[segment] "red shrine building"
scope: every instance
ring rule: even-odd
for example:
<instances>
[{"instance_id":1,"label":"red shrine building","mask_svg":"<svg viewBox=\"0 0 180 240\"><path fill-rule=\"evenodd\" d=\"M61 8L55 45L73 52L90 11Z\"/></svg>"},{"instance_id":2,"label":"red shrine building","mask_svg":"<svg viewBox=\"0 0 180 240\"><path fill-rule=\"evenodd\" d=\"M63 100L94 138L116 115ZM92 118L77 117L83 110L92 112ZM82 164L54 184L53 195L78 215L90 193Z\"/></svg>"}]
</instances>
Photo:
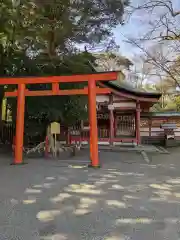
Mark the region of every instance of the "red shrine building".
<instances>
[{"instance_id":1,"label":"red shrine building","mask_svg":"<svg viewBox=\"0 0 180 240\"><path fill-rule=\"evenodd\" d=\"M110 88L110 94L98 95L96 96L97 116L98 140L98 144L109 145L117 145L123 143L128 143L141 144L142 136L143 134L141 130L142 126L142 118L144 114L148 114L152 106L159 101L161 94L157 93L143 92L130 87L124 84L119 84L118 81L99 82L100 87ZM89 123L84 121L72 127L70 135L71 142L80 142L83 144L87 144L89 141ZM149 120L147 124L149 128L149 126Z\"/></svg>"}]
</instances>

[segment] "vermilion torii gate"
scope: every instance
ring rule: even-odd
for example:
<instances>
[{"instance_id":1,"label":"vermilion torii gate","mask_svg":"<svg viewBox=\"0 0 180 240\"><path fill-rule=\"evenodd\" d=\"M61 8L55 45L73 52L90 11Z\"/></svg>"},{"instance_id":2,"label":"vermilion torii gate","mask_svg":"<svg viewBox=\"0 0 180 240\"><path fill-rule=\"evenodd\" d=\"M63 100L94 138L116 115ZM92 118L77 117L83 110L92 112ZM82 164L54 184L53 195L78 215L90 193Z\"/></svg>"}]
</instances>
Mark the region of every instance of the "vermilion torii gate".
<instances>
[{"instance_id":1,"label":"vermilion torii gate","mask_svg":"<svg viewBox=\"0 0 180 240\"><path fill-rule=\"evenodd\" d=\"M7 78L0 78L0 85L18 85L18 89L12 92L6 92L5 95L7 97L17 97L17 106L16 129L16 136L15 155L14 159L13 164L17 165L19 164L23 164L23 152L24 130L24 123L25 101L25 96L39 96L72 95L88 95L88 100L90 131L90 147L91 167L99 167L98 150L97 120L96 111L96 94L108 94L111 92L109 88L100 88L96 86L96 81L109 81L116 80L119 72L106 72L104 73L99 73L84 75L60 76L38 77L29 77ZM88 87L83 89L61 90L58 83L77 83L79 82L88 82ZM26 89L26 84L48 84L46 83L52 84L52 90L32 91Z\"/></svg>"}]
</instances>

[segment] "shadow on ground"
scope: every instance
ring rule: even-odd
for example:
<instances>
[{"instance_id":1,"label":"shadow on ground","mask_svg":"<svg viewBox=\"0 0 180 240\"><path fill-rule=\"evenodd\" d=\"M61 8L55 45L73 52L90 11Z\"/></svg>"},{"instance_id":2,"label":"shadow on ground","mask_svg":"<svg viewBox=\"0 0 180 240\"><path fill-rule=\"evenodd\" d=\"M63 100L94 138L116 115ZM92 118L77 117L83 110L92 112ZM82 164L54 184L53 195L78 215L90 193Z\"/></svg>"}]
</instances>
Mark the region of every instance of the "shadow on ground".
<instances>
[{"instance_id":1,"label":"shadow on ground","mask_svg":"<svg viewBox=\"0 0 180 240\"><path fill-rule=\"evenodd\" d=\"M35 240L33 239L44 240L79 240L83 239L90 240L129 240L127 239L139 240L168 239L175 240L180 238L180 216L179 212L180 202L180 196L179 151L168 155L154 155L151 164L145 163L140 155L132 153L106 153L101 152L100 156L103 168L95 170L87 168L82 161L84 157L79 157L67 162L54 160L31 159L27 165L21 166L10 166L6 163L10 160L3 158L0 164L0 199L1 203L0 214L0 239L16 239Z\"/></svg>"}]
</instances>

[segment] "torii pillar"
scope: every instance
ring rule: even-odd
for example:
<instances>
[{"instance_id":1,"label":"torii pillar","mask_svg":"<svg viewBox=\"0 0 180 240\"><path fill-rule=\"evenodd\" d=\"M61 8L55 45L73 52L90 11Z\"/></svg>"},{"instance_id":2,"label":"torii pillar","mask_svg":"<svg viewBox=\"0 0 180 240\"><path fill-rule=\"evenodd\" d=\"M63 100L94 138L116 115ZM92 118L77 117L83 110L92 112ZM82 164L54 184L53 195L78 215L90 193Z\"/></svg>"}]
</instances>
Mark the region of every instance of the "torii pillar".
<instances>
[{"instance_id":1,"label":"torii pillar","mask_svg":"<svg viewBox=\"0 0 180 240\"><path fill-rule=\"evenodd\" d=\"M17 105L17 109L16 124L16 128L15 149L15 156L14 160L13 165L16 165L23 164L23 149L24 131L24 121L25 103L25 87L26 87L24 83L20 83L19 85L18 83L18 88Z\"/></svg>"},{"instance_id":2,"label":"torii pillar","mask_svg":"<svg viewBox=\"0 0 180 240\"><path fill-rule=\"evenodd\" d=\"M97 126L97 122L96 103L96 82L92 79L88 81L88 99L89 107L88 105L89 110L89 114L90 132L90 152L91 164L90 166L94 168L98 168L100 167L99 163L98 152L98 137Z\"/></svg>"}]
</instances>

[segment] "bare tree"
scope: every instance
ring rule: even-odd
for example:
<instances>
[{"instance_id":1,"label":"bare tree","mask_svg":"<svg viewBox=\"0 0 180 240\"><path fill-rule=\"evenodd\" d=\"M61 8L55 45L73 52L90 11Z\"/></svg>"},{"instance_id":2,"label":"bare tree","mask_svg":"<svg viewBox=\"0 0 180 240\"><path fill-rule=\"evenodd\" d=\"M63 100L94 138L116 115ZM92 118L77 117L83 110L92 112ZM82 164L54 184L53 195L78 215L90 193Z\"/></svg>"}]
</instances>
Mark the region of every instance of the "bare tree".
<instances>
[{"instance_id":1,"label":"bare tree","mask_svg":"<svg viewBox=\"0 0 180 240\"><path fill-rule=\"evenodd\" d=\"M179 66L179 59L177 55L177 53L172 52L170 47L166 44L160 43L155 44L150 47L146 47L142 45L140 41L132 38L128 38L127 42L136 47L139 48L144 55L146 59L145 61L150 64L154 66L153 73L150 73L156 76L161 75L161 77L168 78L172 80L171 85L173 81L175 85L179 87L180 87L179 76L179 70L178 68L172 66Z\"/></svg>"},{"instance_id":2,"label":"bare tree","mask_svg":"<svg viewBox=\"0 0 180 240\"><path fill-rule=\"evenodd\" d=\"M94 54L94 55L96 59L96 66L94 66L97 72L108 71L119 71L118 80L119 81L126 80L127 76L129 72L130 66L134 65L133 64L129 59L123 56L118 53L112 52L103 52L99 53Z\"/></svg>"},{"instance_id":3,"label":"bare tree","mask_svg":"<svg viewBox=\"0 0 180 240\"><path fill-rule=\"evenodd\" d=\"M131 70L130 74L129 75L129 82L133 84L136 88L141 89L145 89L145 87L147 84L147 83L149 84L153 77L153 70L154 66L145 61L147 60L146 59L144 55L138 55L133 59L134 65Z\"/></svg>"},{"instance_id":4,"label":"bare tree","mask_svg":"<svg viewBox=\"0 0 180 240\"><path fill-rule=\"evenodd\" d=\"M143 15L143 17L147 18L147 22L145 19L146 24L149 25L149 31L142 36L142 40L148 40L152 39L163 40L180 40L180 26L179 28L180 20L180 5L176 10L175 5L173 0L140 0L138 1L138 5L132 6L131 7L131 14L136 14Z\"/></svg>"},{"instance_id":5,"label":"bare tree","mask_svg":"<svg viewBox=\"0 0 180 240\"><path fill-rule=\"evenodd\" d=\"M97 67L99 70L100 71L121 71L125 69L128 69L133 65L131 61L127 58L116 53L110 52L106 52L104 53L100 53L94 54L96 58L96 61Z\"/></svg>"},{"instance_id":6,"label":"bare tree","mask_svg":"<svg viewBox=\"0 0 180 240\"><path fill-rule=\"evenodd\" d=\"M131 6L131 17L135 16L141 16L139 24L144 25L143 29L146 29L141 35L135 38L131 36L125 36L128 42L140 50L141 54L145 54L146 62L154 66L153 74L160 75L164 78L168 78L175 82L176 86L180 86L179 81L179 68L177 67L180 61L178 57L180 53L180 5L176 7L173 0L137 0L136 2L132 2L137 5Z\"/></svg>"},{"instance_id":7,"label":"bare tree","mask_svg":"<svg viewBox=\"0 0 180 240\"><path fill-rule=\"evenodd\" d=\"M180 10L175 10L174 6L173 5L173 1L171 0L148 0L144 1L144 0L139 2L138 6L132 6L130 7L134 10L146 9L152 13L155 9L155 8L159 7L160 8L164 8L170 13L172 17L176 17L176 16L180 15Z\"/></svg>"}]
</instances>

